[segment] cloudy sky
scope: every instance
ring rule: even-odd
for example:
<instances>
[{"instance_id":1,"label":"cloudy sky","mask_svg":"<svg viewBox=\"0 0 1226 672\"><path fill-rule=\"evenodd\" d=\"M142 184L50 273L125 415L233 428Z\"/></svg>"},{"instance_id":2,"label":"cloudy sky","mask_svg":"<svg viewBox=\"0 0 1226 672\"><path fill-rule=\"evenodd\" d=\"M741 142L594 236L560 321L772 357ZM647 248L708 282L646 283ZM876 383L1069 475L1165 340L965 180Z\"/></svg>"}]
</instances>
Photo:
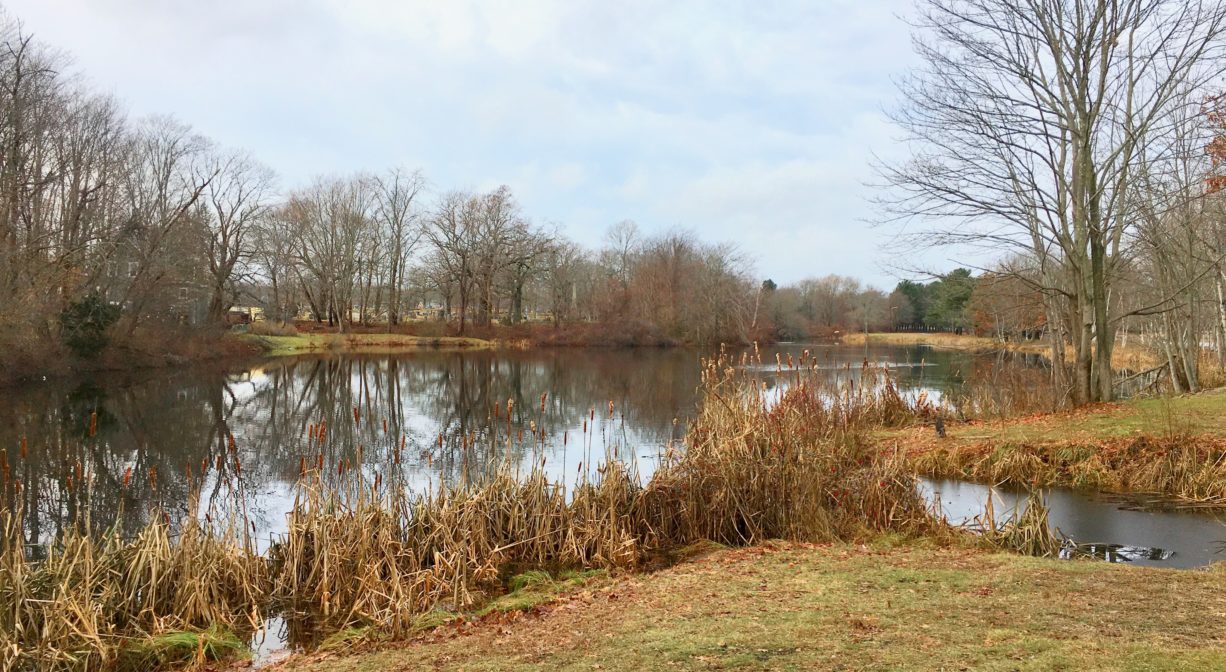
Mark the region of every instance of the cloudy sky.
<instances>
[{"instance_id":1,"label":"cloudy sky","mask_svg":"<svg viewBox=\"0 0 1226 672\"><path fill-rule=\"evenodd\" d=\"M502 2L362 0L2 0L5 7L39 38L68 52L95 88L118 96L135 115L171 113L222 144L245 148L277 171L283 190L305 183L313 176L400 165L424 170L434 189L511 187L531 218L555 224L580 243L597 246L610 223L631 218L650 233L676 228L694 230L707 240L733 242L754 258L757 275L785 282L830 272L857 276L883 286L894 284L890 259L879 250L891 232L870 227L871 155L897 157L896 136L883 113L897 101L892 79L913 65L908 28L898 15L910 8L904 0L759 0L747 2L524 0Z\"/></svg>"}]
</instances>

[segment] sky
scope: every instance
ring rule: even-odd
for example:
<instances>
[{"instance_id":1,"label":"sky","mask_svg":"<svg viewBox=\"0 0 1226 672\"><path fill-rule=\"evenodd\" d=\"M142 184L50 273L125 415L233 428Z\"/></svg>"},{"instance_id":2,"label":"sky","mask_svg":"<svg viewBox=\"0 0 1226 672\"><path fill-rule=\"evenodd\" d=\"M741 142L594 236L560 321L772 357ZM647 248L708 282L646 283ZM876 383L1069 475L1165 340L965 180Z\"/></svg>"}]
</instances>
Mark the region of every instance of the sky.
<instances>
[{"instance_id":1,"label":"sky","mask_svg":"<svg viewBox=\"0 0 1226 672\"><path fill-rule=\"evenodd\" d=\"M222 145L245 149L277 172L284 192L316 177L399 166L422 169L434 190L512 188L527 215L590 247L598 246L610 224L630 218L648 235L685 228L712 242L733 243L754 260L755 275L783 284L831 273L855 276L887 289L897 282L898 250L882 251L896 232L872 225L873 158L900 159L899 133L886 118L898 101L894 80L914 65L904 0L760 0L747 2L532 0L498 2L377 0L3 0L3 6L40 40L64 50L94 89L116 96L134 117L169 113ZM953 265L934 252L933 266Z\"/></svg>"}]
</instances>

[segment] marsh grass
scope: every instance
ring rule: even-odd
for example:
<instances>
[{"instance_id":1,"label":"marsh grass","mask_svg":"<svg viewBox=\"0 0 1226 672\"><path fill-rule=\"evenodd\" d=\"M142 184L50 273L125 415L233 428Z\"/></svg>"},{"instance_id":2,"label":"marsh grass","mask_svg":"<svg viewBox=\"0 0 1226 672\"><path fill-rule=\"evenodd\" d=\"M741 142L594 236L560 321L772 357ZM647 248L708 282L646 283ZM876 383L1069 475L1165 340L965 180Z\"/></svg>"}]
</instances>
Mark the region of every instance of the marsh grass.
<instances>
[{"instance_id":1,"label":"marsh grass","mask_svg":"<svg viewBox=\"0 0 1226 672\"><path fill-rule=\"evenodd\" d=\"M1028 494L1025 504L1016 508L1007 520L999 522L995 519L993 497L989 494L985 512L975 522L984 542L991 547L1037 557L1057 558L1068 545L1049 525L1049 509L1041 492L1032 490Z\"/></svg>"},{"instance_id":2,"label":"marsh grass","mask_svg":"<svg viewBox=\"0 0 1226 672\"><path fill-rule=\"evenodd\" d=\"M1170 435L1123 437L1093 443L991 442L975 445L939 445L911 455L917 473L934 476L1029 487L1059 485L1116 492L1149 493L1200 505L1226 505L1226 441L1216 436L1175 433Z\"/></svg>"},{"instance_id":3,"label":"marsh grass","mask_svg":"<svg viewBox=\"0 0 1226 672\"><path fill-rule=\"evenodd\" d=\"M553 481L536 459L525 473L508 462L491 475L422 491L405 483L397 452L358 467L326 464L308 443L285 531L257 549L244 507L174 521L157 509L137 534L125 539L115 530L94 532L86 519L54 542L37 562L26 553L21 510L3 512L3 548L0 557L0 668L79 670L115 667L131 660L189 663L240 653L225 632L242 641L274 614L285 620L289 643L302 647L413 635L444 614L475 609L508 592L506 576L517 575L510 594L542 593L586 570L632 570L707 544L738 546L776 538L800 541L860 540L884 533L913 537L937 529L902 458L876 449L866 439L866 431L931 415L932 404L900 393L885 373L866 367L855 379L833 384L809 357L779 365L774 389L750 373L749 354L738 363L725 355L704 364L703 404L682 445L668 447L651 479L642 480L632 466L610 459L594 469L580 469L577 483ZM494 415L492 441L540 441L536 426L516 427ZM227 456L238 473L238 458L232 441Z\"/></svg>"}]
</instances>

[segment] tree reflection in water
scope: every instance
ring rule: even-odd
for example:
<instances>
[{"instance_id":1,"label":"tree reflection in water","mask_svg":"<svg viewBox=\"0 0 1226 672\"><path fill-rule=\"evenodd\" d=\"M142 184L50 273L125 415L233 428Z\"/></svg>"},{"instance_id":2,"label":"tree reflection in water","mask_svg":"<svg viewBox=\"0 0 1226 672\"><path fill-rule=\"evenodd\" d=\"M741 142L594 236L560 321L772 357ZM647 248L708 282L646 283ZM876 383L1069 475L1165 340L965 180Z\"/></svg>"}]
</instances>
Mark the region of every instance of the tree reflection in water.
<instances>
[{"instance_id":1,"label":"tree reflection in water","mask_svg":"<svg viewBox=\"0 0 1226 672\"><path fill-rule=\"evenodd\" d=\"M32 544L53 540L69 522L87 516L96 530L116 523L124 534L138 529L155 507L176 518L188 513L191 490L200 490L199 510L243 507L262 537L282 529L302 461L323 455L326 464L361 464L419 487L486 475L506 459L521 467L540 459L555 477L569 476L609 457L636 463L643 476L651 472L653 456L670 441L679 439L697 404L701 353L689 350L559 350L426 352L403 357L365 356L279 359L237 374L181 370L96 377L86 381L52 381L9 390L0 409L0 444L13 481L21 481L22 490L6 483L3 496L11 509L19 496L26 512L27 538ZM897 372L903 383L940 392L979 368L969 356L905 348L874 348L872 359L905 364ZM491 422L505 423L509 400L515 425L537 424L540 440L509 443L490 434ZM852 375L863 358L863 348L825 348L832 375ZM311 443L307 431L325 424L327 441ZM93 474L92 493L78 486L86 474ZM777 385L772 367L763 367L764 382ZM96 412L96 434L89 436L91 415ZM401 445L399 465L389 470ZM817 346L780 346L785 351ZM19 448L24 437L27 447L24 458Z\"/></svg>"}]
</instances>

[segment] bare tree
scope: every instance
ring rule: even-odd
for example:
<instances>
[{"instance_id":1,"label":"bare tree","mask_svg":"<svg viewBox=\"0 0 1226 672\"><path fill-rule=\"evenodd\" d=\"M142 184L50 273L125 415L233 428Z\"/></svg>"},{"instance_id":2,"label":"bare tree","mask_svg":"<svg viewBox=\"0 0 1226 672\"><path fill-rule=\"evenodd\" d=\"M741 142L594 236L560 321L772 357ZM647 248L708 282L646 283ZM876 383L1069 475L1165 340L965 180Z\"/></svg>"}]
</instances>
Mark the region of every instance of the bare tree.
<instances>
[{"instance_id":1,"label":"bare tree","mask_svg":"<svg viewBox=\"0 0 1226 672\"><path fill-rule=\"evenodd\" d=\"M439 286L446 286L444 295L449 307L453 291L458 300L459 334L465 333L467 312L474 286L475 271L480 247L480 216L481 204L476 196L462 192L449 192L439 200L429 220L425 233L432 246L433 253L431 263L435 267Z\"/></svg>"},{"instance_id":2,"label":"bare tree","mask_svg":"<svg viewBox=\"0 0 1226 672\"><path fill-rule=\"evenodd\" d=\"M236 269L244 269L253 255L252 234L258 222L268 214L267 196L273 180L273 172L243 153L229 152L214 156L216 176L209 183L203 196L200 217L206 225L201 230L210 279L208 313L210 321L220 323L237 296L236 283Z\"/></svg>"},{"instance_id":3,"label":"bare tree","mask_svg":"<svg viewBox=\"0 0 1226 672\"><path fill-rule=\"evenodd\" d=\"M131 336L160 287L162 280L183 264L191 264L193 260L184 258L183 251L192 247L188 242L194 207L217 174L217 169L204 160L209 141L192 132L189 126L166 117L154 117L144 122L131 141L123 176L123 194L127 217L118 241L127 265L128 282L123 290L121 302L127 309L126 336Z\"/></svg>"},{"instance_id":4,"label":"bare tree","mask_svg":"<svg viewBox=\"0 0 1226 672\"><path fill-rule=\"evenodd\" d=\"M1223 32L1226 28L1226 5L1212 0L922 0L915 46L925 64L901 83L906 105L894 117L907 134L913 153L911 160L882 170L893 191L881 201L898 218L921 217L935 224L925 234L927 243L976 245L1000 252L1025 252L1036 258L1040 272L1034 280L1048 300L1049 322L1064 327L1052 332L1054 370L1063 371L1065 340L1072 342L1074 394L1076 402L1112 399L1111 357L1118 323L1125 315L1111 313L1111 288L1126 262L1123 246L1137 219L1130 193L1138 166L1149 159L1142 148L1158 137L1182 132L1176 111L1187 102L1181 91L1202 89L1222 73Z\"/></svg>"},{"instance_id":5,"label":"bare tree","mask_svg":"<svg viewBox=\"0 0 1226 672\"><path fill-rule=\"evenodd\" d=\"M426 185L425 177L418 171L408 173L396 167L376 179L374 215L385 237L387 266L388 316L389 324L395 325L400 321L405 280L410 262L423 234L421 218L417 202Z\"/></svg>"}]
</instances>

